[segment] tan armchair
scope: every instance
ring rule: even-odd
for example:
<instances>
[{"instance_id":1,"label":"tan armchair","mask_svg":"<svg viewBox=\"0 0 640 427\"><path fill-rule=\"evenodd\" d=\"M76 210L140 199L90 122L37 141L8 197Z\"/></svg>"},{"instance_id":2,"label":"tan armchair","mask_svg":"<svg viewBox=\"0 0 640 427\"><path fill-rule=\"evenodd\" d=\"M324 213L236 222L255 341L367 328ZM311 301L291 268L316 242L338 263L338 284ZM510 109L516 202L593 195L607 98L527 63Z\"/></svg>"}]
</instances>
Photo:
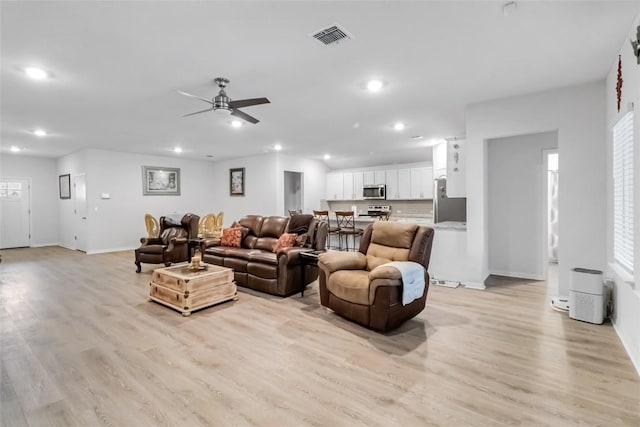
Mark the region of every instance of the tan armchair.
<instances>
[{"instance_id":1,"label":"tan armchair","mask_svg":"<svg viewBox=\"0 0 640 427\"><path fill-rule=\"evenodd\" d=\"M434 232L431 228L409 224L402 224L394 222L377 221L366 229L361 239L359 251L354 253L330 252L320 254L318 264L320 268L319 289L321 304L346 318L369 328L380 331L386 331L394 329L423 310L425 306L429 283L428 268ZM422 296L405 305L402 301L403 285L401 273L397 268L383 265L393 261L412 261L424 267L425 288Z\"/></svg>"},{"instance_id":2,"label":"tan armchair","mask_svg":"<svg viewBox=\"0 0 640 427\"><path fill-rule=\"evenodd\" d=\"M188 240L197 236L199 216L188 213L181 218L161 217L159 222L160 228L159 233L159 237L148 237L140 239L141 245L135 252L135 261L137 274L141 271L141 263L164 264L168 267L172 263L188 261Z\"/></svg>"}]
</instances>

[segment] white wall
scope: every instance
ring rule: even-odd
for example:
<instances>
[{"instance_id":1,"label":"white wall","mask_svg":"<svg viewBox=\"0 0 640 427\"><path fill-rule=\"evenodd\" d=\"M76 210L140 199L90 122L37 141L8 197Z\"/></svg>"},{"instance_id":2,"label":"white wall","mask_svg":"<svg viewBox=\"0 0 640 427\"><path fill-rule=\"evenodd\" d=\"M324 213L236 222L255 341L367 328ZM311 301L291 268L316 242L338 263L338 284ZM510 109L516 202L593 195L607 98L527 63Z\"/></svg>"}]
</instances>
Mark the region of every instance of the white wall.
<instances>
[{"instance_id":1,"label":"white wall","mask_svg":"<svg viewBox=\"0 0 640 427\"><path fill-rule=\"evenodd\" d=\"M546 187L543 186L547 173L544 169L543 150L557 148L557 136L555 132L541 133L488 140L488 228L489 270L491 274L540 280L545 279L546 245Z\"/></svg>"},{"instance_id":2,"label":"white wall","mask_svg":"<svg viewBox=\"0 0 640 427\"><path fill-rule=\"evenodd\" d=\"M320 200L325 198L325 189L326 173L328 169L324 163L317 160L301 158L280 154L276 155L277 160L278 198L277 205L280 210L278 215L289 215L284 209L284 171L299 172L303 172L303 212L310 213L314 210L320 210Z\"/></svg>"},{"instance_id":3,"label":"white wall","mask_svg":"<svg viewBox=\"0 0 640 427\"><path fill-rule=\"evenodd\" d=\"M627 38L623 41L620 52L622 63L622 75L623 81L621 107L620 112L617 111L616 92L618 61L618 56L612 59L612 65L606 79L606 99L607 197L607 258L609 263L607 270L608 275L614 278L614 312L612 319L616 330L639 374L640 372L640 218L639 212L640 198L640 67L632 53L632 49L628 40L636 37L636 29L640 23L640 15L635 20ZM634 233L634 274L631 279L617 272L612 268L613 262L613 228L612 215L613 211L612 172L612 129L619 119L629 110L628 105L634 102L634 192L635 208ZM635 287L625 282L630 280L635 281Z\"/></svg>"},{"instance_id":4,"label":"white wall","mask_svg":"<svg viewBox=\"0 0 640 427\"><path fill-rule=\"evenodd\" d=\"M468 252L475 283L482 284L488 275L488 181L487 140L495 138L552 131L557 131L561 178L559 189L559 291L560 295L567 296L570 269L576 267L604 269L606 261L606 237L605 233L606 215L606 169L604 81L566 88L485 102L469 106L467 110L467 180Z\"/></svg>"},{"instance_id":5,"label":"white wall","mask_svg":"<svg viewBox=\"0 0 640 427\"><path fill-rule=\"evenodd\" d=\"M86 173L87 185L87 253L95 253L138 248L140 237L147 235L144 223L144 213L150 213L157 217L168 214L192 212L201 215L221 209L214 201L211 186L207 184L213 181L213 166L212 162L182 159L178 157L166 157L90 149L68 155L58 160L58 173L71 173L72 177L80 173ZM181 196L142 196L142 165L174 167L180 168L181 188ZM75 248L74 238L76 227L76 220L73 214L75 203L72 190L72 200L60 200L61 223L60 245ZM101 193L110 193L110 199L101 199Z\"/></svg>"},{"instance_id":6,"label":"white wall","mask_svg":"<svg viewBox=\"0 0 640 427\"><path fill-rule=\"evenodd\" d=\"M224 210L224 227L228 226L234 221L247 214L270 215L282 215L282 203L278 203L278 189L283 195L283 188L277 186L277 153L221 161L214 163L213 176L209 185L212 190L212 203L217 206L216 211ZM245 168L245 196L230 196L229 168Z\"/></svg>"},{"instance_id":7,"label":"white wall","mask_svg":"<svg viewBox=\"0 0 640 427\"><path fill-rule=\"evenodd\" d=\"M29 178L31 183L31 222L30 226L31 234L30 246L45 246L58 244L59 239L58 230L59 213L57 207L59 198L58 181L58 175L56 165L56 159L10 154L3 154L0 158L0 175L4 178Z\"/></svg>"}]
</instances>

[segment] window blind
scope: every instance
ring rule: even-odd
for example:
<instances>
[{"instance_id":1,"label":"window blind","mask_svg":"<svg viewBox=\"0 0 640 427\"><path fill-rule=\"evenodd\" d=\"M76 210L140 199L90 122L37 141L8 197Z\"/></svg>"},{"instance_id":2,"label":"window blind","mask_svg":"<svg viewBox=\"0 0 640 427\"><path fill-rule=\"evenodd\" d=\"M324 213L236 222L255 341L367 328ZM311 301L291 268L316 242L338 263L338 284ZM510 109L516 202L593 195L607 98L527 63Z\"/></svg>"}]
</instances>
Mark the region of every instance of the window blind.
<instances>
[{"instance_id":1,"label":"window blind","mask_svg":"<svg viewBox=\"0 0 640 427\"><path fill-rule=\"evenodd\" d=\"M614 127L613 132L613 183L614 205L614 260L629 272L633 274L634 243L633 182L633 112L627 112Z\"/></svg>"}]
</instances>

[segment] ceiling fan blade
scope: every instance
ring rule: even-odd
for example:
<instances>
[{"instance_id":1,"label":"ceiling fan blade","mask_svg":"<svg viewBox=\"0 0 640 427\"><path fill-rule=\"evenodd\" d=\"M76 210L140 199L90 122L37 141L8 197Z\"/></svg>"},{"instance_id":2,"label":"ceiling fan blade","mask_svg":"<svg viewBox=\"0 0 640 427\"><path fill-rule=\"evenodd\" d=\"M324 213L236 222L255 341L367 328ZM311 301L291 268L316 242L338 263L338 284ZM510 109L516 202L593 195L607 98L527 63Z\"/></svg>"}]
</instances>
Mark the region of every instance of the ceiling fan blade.
<instances>
[{"instance_id":1,"label":"ceiling fan blade","mask_svg":"<svg viewBox=\"0 0 640 427\"><path fill-rule=\"evenodd\" d=\"M255 99L233 100L229 102L229 107L233 109L241 108L249 106L270 103L270 101L266 98L253 98Z\"/></svg>"},{"instance_id":2,"label":"ceiling fan blade","mask_svg":"<svg viewBox=\"0 0 640 427\"><path fill-rule=\"evenodd\" d=\"M231 115L238 117L247 121L251 123L256 124L260 121L259 120L239 110L235 109L233 109L231 113Z\"/></svg>"},{"instance_id":3,"label":"ceiling fan blade","mask_svg":"<svg viewBox=\"0 0 640 427\"><path fill-rule=\"evenodd\" d=\"M194 95L178 90L177 91L178 93L188 97L195 98L203 101L208 103L212 105L214 105L214 103L210 100Z\"/></svg>"},{"instance_id":4,"label":"ceiling fan blade","mask_svg":"<svg viewBox=\"0 0 640 427\"><path fill-rule=\"evenodd\" d=\"M181 117L185 117L201 113L211 111L215 108L212 107L204 110L203 110L191 113L185 114Z\"/></svg>"}]
</instances>

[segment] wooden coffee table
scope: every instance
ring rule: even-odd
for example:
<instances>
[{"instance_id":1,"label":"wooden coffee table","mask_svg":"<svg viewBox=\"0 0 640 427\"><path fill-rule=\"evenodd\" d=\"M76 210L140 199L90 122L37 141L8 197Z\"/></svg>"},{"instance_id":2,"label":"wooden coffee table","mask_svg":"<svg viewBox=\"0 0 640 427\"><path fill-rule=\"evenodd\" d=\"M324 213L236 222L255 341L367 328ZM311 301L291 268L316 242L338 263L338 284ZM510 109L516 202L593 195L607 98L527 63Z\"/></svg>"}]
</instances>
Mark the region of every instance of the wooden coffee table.
<instances>
[{"instance_id":1,"label":"wooden coffee table","mask_svg":"<svg viewBox=\"0 0 640 427\"><path fill-rule=\"evenodd\" d=\"M154 270L150 284L149 300L160 303L181 312L183 316L189 316L194 311L230 300L238 300L237 289L234 279L233 269L209 264L201 264L207 268L199 270L192 270L188 264L184 263L165 268L161 268Z\"/></svg>"}]
</instances>

